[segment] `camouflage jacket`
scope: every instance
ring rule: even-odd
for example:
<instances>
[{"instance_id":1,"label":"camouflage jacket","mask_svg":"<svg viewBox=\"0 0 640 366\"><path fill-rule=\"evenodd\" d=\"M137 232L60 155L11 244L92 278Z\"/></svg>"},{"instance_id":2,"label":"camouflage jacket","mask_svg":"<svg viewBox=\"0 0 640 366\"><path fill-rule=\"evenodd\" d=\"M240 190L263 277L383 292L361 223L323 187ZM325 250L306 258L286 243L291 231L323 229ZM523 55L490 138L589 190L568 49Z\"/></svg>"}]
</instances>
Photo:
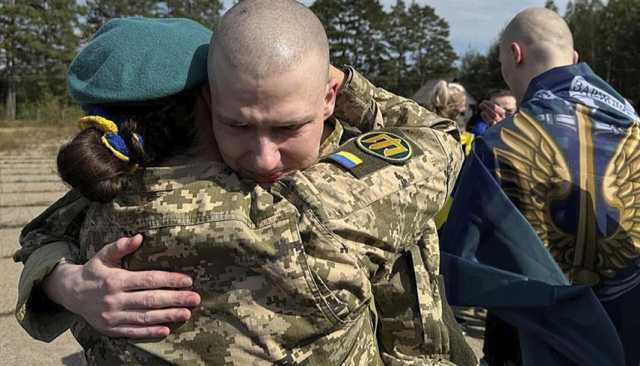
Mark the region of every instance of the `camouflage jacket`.
<instances>
[{"instance_id":1,"label":"camouflage jacket","mask_svg":"<svg viewBox=\"0 0 640 366\"><path fill-rule=\"evenodd\" d=\"M323 153L333 153L314 166L284 179L268 192L250 182L240 180L222 164L203 163L180 167L147 169L139 177L138 188L150 194L125 196L108 205L91 205L82 226L76 260L84 261L103 245L122 236L142 231L146 244L127 261L129 269L159 269L183 271L194 277L196 290L203 295L203 304L188 323L177 326L170 337L158 342L142 343L100 336L79 319L73 329L92 363L250 364L270 363L343 364L377 364L382 356L387 364L445 364L448 356L448 332L442 321L442 304L438 272L438 244L432 218L450 192L463 157L456 141L445 133L456 131L453 123L439 119L416 104L374 87L356 73L342 93L338 115L363 130L385 129L385 136L400 136L414 156L395 165L361 151L336 120L334 132L323 144ZM363 169L350 171L332 161L336 151L360 155ZM18 317L28 329L30 310L22 285ZM44 242L41 230L22 233L24 251L39 245L29 242L30 235ZM372 327L379 324L379 353ZM81 198L68 206L79 213ZM379 315L379 322L370 318Z\"/></svg>"}]
</instances>

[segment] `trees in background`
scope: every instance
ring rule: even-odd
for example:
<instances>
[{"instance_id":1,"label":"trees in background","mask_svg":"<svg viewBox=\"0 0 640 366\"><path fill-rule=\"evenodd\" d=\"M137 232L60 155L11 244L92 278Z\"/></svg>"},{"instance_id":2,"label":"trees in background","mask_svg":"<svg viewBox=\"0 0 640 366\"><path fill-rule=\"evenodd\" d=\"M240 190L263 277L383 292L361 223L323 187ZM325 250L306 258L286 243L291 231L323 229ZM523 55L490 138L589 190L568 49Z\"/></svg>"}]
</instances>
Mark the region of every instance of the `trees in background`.
<instances>
[{"instance_id":1,"label":"trees in background","mask_svg":"<svg viewBox=\"0 0 640 366\"><path fill-rule=\"evenodd\" d=\"M3 81L5 115L9 120L16 117L17 105L18 101L36 99L41 95L55 95L64 94L64 73L76 50L79 40L77 31L80 8L73 0L49 0L37 2L7 1L0 3L0 75Z\"/></svg>"},{"instance_id":2,"label":"trees in background","mask_svg":"<svg viewBox=\"0 0 640 366\"><path fill-rule=\"evenodd\" d=\"M640 0L610 0L605 3L599 0L574 0L569 3L566 12L565 17L574 35L575 48L579 52L581 60L588 63L600 77L611 83L622 95L630 100L636 107L640 107L640 86L637 81L640 80L640 65L637 60L640 59L640 18Z\"/></svg>"},{"instance_id":3,"label":"trees in background","mask_svg":"<svg viewBox=\"0 0 640 366\"><path fill-rule=\"evenodd\" d=\"M318 0L310 7L324 24L330 44L331 58L332 62L337 65L351 65L372 78L375 81L379 81L389 57L385 44L385 13L381 4L376 0Z\"/></svg>"},{"instance_id":4,"label":"trees in background","mask_svg":"<svg viewBox=\"0 0 640 366\"><path fill-rule=\"evenodd\" d=\"M325 25L331 46L332 63L353 65L365 74L375 83L401 95L409 96L416 92L424 82L434 77L451 76L455 71L454 63L457 57L449 41L449 27L447 22L436 14L434 9L427 5L420 5L414 2L408 6L404 1L398 0L387 13L378 0L317 0L311 7Z\"/></svg>"},{"instance_id":5,"label":"trees in background","mask_svg":"<svg viewBox=\"0 0 640 366\"><path fill-rule=\"evenodd\" d=\"M222 7L222 1L208 0L187 0L183 1L171 0L160 1L146 0L88 0L81 2L74 0L42 0L36 1L0 0L0 96L3 102L0 108L3 112L0 118L12 120L22 116L31 116L31 109L40 104L58 104L60 108L70 103L67 93L65 77L67 68L83 42L87 40L108 20L115 17L138 16L167 17L189 17L211 27L217 23Z\"/></svg>"},{"instance_id":6,"label":"trees in background","mask_svg":"<svg viewBox=\"0 0 640 366\"><path fill-rule=\"evenodd\" d=\"M458 81L463 84L469 93L479 100L485 99L491 91L499 89L508 89L502 78L500 62L499 61L499 45L496 41L489 49L486 55L481 54L476 51L468 51L462 56L459 69Z\"/></svg>"},{"instance_id":7,"label":"trees in background","mask_svg":"<svg viewBox=\"0 0 640 366\"><path fill-rule=\"evenodd\" d=\"M353 65L378 85L405 96L413 95L428 79L457 77L476 98L482 98L489 90L505 87L500 74L497 45L493 45L485 55L473 50L464 54L459 63L449 40L449 25L432 7L413 1L398 0L386 10L379 0L316 0L311 7L325 25L331 46L332 62ZM223 0L42 0L36 1L0 0L0 118L15 119L46 98L54 98L56 103L70 104L64 80L67 66L81 45L109 19L128 16L189 17L211 27L217 24L223 9ZM637 62L640 56L640 0L571 0L565 12L565 17L574 35L576 49L598 74L613 85L636 105L640 105L640 66ZM553 0L544 0L544 6L555 11L559 9Z\"/></svg>"}]
</instances>

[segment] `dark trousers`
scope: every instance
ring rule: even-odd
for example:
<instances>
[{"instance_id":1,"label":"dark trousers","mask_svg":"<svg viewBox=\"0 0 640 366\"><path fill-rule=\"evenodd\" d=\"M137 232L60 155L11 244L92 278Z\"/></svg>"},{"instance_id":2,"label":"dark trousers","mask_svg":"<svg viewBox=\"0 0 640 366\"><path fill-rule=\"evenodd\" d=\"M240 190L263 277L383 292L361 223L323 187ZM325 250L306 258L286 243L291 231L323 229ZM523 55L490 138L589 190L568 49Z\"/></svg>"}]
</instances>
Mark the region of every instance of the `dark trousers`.
<instances>
[{"instance_id":1,"label":"dark trousers","mask_svg":"<svg viewBox=\"0 0 640 366\"><path fill-rule=\"evenodd\" d=\"M487 314L485 326L485 336L483 350L485 360L489 366L521 366L522 364L520 349L520 344L517 329L495 316L490 310Z\"/></svg>"},{"instance_id":2,"label":"dark trousers","mask_svg":"<svg viewBox=\"0 0 640 366\"><path fill-rule=\"evenodd\" d=\"M620 337L625 353L626 366L636 366L640 365L640 315L637 314L640 309L640 284L628 292L613 300L601 303L609 315Z\"/></svg>"}]
</instances>

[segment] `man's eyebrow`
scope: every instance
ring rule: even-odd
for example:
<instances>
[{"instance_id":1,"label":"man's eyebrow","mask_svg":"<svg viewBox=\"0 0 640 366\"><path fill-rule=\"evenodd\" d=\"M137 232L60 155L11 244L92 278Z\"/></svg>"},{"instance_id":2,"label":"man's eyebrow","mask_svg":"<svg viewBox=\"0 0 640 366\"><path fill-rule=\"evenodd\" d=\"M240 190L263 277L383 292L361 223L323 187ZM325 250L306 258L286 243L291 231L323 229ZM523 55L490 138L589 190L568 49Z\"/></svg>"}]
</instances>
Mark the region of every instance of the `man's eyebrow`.
<instances>
[{"instance_id":1,"label":"man's eyebrow","mask_svg":"<svg viewBox=\"0 0 640 366\"><path fill-rule=\"evenodd\" d=\"M302 117L280 122L276 122L273 124L280 126L281 126L302 125L311 122L314 118L313 114L308 116L304 116Z\"/></svg>"},{"instance_id":2,"label":"man's eyebrow","mask_svg":"<svg viewBox=\"0 0 640 366\"><path fill-rule=\"evenodd\" d=\"M212 109L212 115L214 115L218 120L224 124L231 125L245 125L246 123L241 122L230 117L224 115L220 113L214 109Z\"/></svg>"}]
</instances>

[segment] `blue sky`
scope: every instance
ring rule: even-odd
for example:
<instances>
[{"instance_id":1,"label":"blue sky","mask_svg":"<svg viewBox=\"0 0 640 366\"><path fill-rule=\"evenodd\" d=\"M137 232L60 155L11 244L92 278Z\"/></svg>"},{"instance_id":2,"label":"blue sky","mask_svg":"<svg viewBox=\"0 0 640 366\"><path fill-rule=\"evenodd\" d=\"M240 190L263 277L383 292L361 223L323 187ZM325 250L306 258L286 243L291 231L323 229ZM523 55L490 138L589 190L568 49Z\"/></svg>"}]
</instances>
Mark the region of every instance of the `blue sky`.
<instances>
[{"instance_id":1,"label":"blue sky","mask_svg":"<svg viewBox=\"0 0 640 366\"><path fill-rule=\"evenodd\" d=\"M484 53L495 39L500 31L517 12L532 6L543 6L546 0L413 0L420 5L427 4L433 7L438 15L446 19L450 26L450 39L453 47L459 55L463 54L466 50L471 49ZM554 0L562 15L569 0ZM396 0L380 0L388 9ZM234 2L231 0L225 0L225 5L229 6ZM314 0L301 0L308 5ZM405 0L405 3L410 4L412 0Z\"/></svg>"}]
</instances>

